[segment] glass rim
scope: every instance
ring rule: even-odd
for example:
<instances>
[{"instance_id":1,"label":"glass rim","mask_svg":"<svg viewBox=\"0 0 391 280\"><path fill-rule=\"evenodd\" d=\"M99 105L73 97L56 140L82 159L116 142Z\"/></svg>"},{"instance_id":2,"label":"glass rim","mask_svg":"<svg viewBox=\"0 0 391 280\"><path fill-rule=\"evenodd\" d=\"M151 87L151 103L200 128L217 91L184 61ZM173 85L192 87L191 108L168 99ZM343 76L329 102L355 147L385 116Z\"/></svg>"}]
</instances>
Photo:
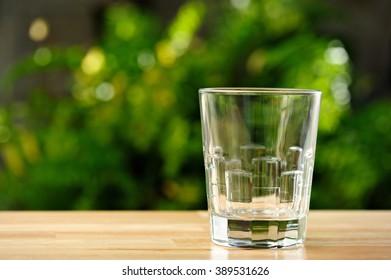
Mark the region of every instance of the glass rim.
<instances>
[{"instance_id":1,"label":"glass rim","mask_svg":"<svg viewBox=\"0 0 391 280\"><path fill-rule=\"evenodd\" d=\"M203 88L199 89L199 94L210 94L233 95L320 95L323 93L319 90L309 89L284 88L275 88L239 87L212 87L210 88Z\"/></svg>"}]
</instances>

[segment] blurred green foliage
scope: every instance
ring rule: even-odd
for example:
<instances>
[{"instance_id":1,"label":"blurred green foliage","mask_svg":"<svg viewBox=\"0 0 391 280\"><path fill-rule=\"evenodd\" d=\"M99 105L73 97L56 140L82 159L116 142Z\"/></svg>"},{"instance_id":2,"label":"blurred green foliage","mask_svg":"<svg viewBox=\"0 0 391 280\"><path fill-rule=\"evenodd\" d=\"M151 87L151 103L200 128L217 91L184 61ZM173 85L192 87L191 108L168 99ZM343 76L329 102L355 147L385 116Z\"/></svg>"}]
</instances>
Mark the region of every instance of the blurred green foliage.
<instances>
[{"instance_id":1,"label":"blurred green foliage","mask_svg":"<svg viewBox=\"0 0 391 280\"><path fill-rule=\"evenodd\" d=\"M340 41L317 35L312 26L325 10L309 1L266 0L262 1L226 1L217 5L199 1L186 1L168 27L163 25L156 17L128 4L109 6L104 17L104 31L99 43L87 50L76 47L65 50L53 47L41 47L33 54L14 66L3 81L3 92L12 91L12 87L25 77L66 68L72 75L68 94L56 97L38 83L31 88L26 99L3 104L0 109L0 138L1 152L0 189L0 209L195 209L206 208L206 203L198 97L197 90L202 87L232 86L316 88L323 91L312 201L313 208L387 208L391 206L391 196L387 190L391 167L390 132L391 128L389 102L374 104L362 111L356 112L351 109L349 86L351 82L349 56Z\"/></svg>"}]
</instances>

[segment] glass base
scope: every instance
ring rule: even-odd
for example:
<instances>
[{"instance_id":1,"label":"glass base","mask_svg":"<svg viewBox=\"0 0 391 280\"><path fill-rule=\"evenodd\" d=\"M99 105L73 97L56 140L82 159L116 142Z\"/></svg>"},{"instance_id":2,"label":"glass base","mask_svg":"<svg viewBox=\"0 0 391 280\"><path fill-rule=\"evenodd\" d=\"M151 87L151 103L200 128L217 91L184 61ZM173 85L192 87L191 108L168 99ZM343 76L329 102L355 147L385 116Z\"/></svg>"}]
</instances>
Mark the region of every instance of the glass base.
<instances>
[{"instance_id":1,"label":"glass base","mask_svg":"<svg viewBox=\"0 0 391 280\"><path fill-rule=\"evenodd\" d=\"M253 248L289 248L299 246L304 243L306 230L306 217L304 217L293 219L275 220L271 219L259 220L245 220L233 219L229 217L225 217L212 214L211 217L211 225L212 241L216 244L230 247Z\"/></svg>"}]
</instances>

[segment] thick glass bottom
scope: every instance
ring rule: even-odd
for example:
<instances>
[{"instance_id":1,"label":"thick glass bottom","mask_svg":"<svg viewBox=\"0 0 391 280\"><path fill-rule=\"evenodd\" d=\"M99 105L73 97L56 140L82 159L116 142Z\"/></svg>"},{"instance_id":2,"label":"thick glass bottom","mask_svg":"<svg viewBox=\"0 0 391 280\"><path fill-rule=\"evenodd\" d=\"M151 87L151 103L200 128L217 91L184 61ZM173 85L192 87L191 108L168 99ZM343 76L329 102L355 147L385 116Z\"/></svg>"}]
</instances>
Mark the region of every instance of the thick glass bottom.
<instances>
[{"instance_id":1,"label":"thick glass bottom","mask_svg":"<svg viewBox=\"0 0 391 280\"><path fill-rule=\"evenodd\" d=\"M247 220L233 219L229 217L225 217L213 214L211 216L211 226L212 240L215 244L232 247L255 248L288 248L298 246L304 243L306 231L306 217L291 219L275 220L271 219L259 220Z\"/></svg>"}]
</instances>

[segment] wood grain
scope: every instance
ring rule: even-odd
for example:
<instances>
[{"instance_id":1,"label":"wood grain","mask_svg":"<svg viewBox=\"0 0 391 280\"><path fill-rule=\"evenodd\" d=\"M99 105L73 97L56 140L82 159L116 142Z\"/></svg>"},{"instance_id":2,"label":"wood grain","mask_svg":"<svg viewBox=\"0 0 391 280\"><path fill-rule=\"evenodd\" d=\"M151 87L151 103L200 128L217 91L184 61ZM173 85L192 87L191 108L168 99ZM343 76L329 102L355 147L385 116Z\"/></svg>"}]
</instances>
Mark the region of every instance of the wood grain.
<instances>
[{"instance_id":1,"label":"wood grain","mask_svg":"<svg viewBox=\"0 0 391 280\"><path fill-rule=\"evenodd\" d=\"M307 240L304 246L293 249L242 249L221 247L210 243L208 215L206 211L130 211L54 212L22 212L2 211L0 215L0 259L146 259L285 259L391 259L391 211L311 211L309 215Z\"/></svg>"}]
</instances>

